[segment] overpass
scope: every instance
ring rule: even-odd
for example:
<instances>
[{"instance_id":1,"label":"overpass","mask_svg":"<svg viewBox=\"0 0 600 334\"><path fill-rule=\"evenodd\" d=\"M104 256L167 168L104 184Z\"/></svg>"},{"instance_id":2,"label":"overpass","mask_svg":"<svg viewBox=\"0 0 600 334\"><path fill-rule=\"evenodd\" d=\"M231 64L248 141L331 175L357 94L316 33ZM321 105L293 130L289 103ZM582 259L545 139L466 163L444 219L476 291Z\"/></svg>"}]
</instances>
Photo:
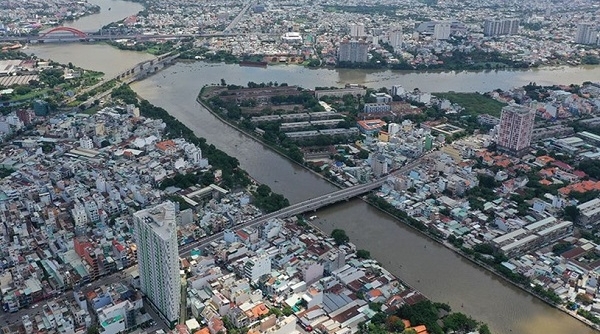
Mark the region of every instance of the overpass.
<instances>
[{"instance_id":1,"label":"overpass","mask_svg":"<svg viewBox=\"0 0 600 334\"><path fill-rule=\"evenodd\" d=\"M176 53L170 52L150 60L143 61L135 65L128 69L123 71L116 75L109 80L116 79L120 80L127 79L123 82L128 84L142 77L150 74L157 71L167 65L180 56L180 53Z\"/></svg>"},{"instance_id":2,"label":"overpass","mask_svg":"<svg viewBox=\"0 0 600 334\"><path fill-rule=\"evenodd\" d=\"M77 94L80 95L90 91L112 80L119 80L123 83L128 84L152 74L162 69L171 64L174 60L180 56L180 53L168 53L153 59L141 62L126 70L119 73L111 78L107 78ZM113 89L118 87L120 85L117 85L112 88L92 96L80 104L89 107L92 105L94 100L101 99L105 97L111 93ZM68 102L75 100L77 96L73 96Z\"/></svg>"},{"instance_id":3,"label":"overpass","mask_svg":"<svg viewBox=\"0 0 600 334\"><path fill-rule=\"evenodd\" d=\"M236 230L244 228L257 226L265 223L271 219L278 218L282 219L292 217L310 211L315 211L320 208L342 201L345 201L373 190L382 186L385 182L387 178L382 178L370 183L355 186L339 190L329 194L320 196L298 203L291 205L287 207L271 213L263 215L259 217L235 226ZM179 254L181 257L189 255L192 249L205 247L212 242L223 237L223 232L220 232L203 238L197 241L180 247Z\"/></svg>"},{"instance_id":4,"label":"overpass","mask_svg":"<svg viewBox=\"0 0 600 334\"><path fill-rule=\"evenodd\" d=\"M268 220L278 218L287 218L311 211L315 211L320 208L353 198L369 192L380 187L387 181L387 176L365 184L362 184L346 188L300 202L274 212L267 214L261 216L234 226L235 229L238 230L249 227L254 227L266 223ZM219 232L212 235L208 236L196 241L179 247L179 257L185 257L189 256L192 250L198 248L203 248L215 241L223 238L224 232ZM399 174L405 173L409 171L426 160L436 156L438 152L431 152L411 162L390 174L392 176Z\"/></svg>"}]
</instances>

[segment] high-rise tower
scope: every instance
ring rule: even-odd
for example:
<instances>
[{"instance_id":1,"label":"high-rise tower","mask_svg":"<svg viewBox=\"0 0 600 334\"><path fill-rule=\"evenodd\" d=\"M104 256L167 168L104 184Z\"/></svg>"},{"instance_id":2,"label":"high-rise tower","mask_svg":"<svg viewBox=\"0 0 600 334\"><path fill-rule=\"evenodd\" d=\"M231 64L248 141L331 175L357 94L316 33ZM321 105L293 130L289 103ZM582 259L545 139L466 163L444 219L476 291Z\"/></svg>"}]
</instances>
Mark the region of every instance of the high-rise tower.
<instances>
[{"instance_id":1,"label":"high-rise tower","mask_svg":"<svg viewBox=\"0 0 600 334\"><path fill-rule=\"evenodd\" d=\"M134 236L138 248L137 252L141 290L147 298L172 327L179 318L181 296L179 268L179 260L177 240L177 206L172 202L168 201L151 208L138 211L134 213Z\"/></svg>"},{"instance_id":2,"label":"high-rise tower","mask_svg":"<svg viewBox=\"0 0 600 334\"><path fill-rule=\"evenodd\" d=\"M519 155L530 146L535 118L535 110L521 105L510 105L503 108L500 119L498 139L497 142L498 148Z\"/></svg>"}]
</instances>

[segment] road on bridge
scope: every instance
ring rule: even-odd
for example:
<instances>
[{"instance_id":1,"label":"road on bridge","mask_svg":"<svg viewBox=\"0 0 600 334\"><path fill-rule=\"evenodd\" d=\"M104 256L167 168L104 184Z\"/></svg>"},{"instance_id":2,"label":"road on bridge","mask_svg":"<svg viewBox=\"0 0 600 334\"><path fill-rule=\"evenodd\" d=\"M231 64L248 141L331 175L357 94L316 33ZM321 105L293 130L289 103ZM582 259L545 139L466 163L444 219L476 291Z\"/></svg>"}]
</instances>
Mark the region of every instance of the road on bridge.
<instances>
[{"instance_id":1,"label":"road on bridge","mask_svg":"<svg viewBox=\"0 0 600 334\"><path fill-rule=\"evenodd\" d=\"M310 211L314 211L325 206L333 204L340 201L346 200L373 190L382 186L386 181L388 176L369 183L346 188L324 195L291 205L282 209L256 218L235 226L236 231L244 228L257 226L265 223L269 220L275 218L286 218ZM218 232L218 233L205 237L199 240L180 247L179 252L180 257L185 257L189 256L192 250L198 248L203 248L213 242L222 238L225 232ZM426 160L436 157L439 152L430 152L395 171L389 175L394 176L405 173L409 171Z\"/></svg>"},{"instance_id":2,"label":"road on bridge","mask_svg":"<svg viewBox=\"0 0 600 334\"><path fill-rule=\"evenodd\" d=\"M126 79L122 82L128 84L142 77L154 72L157 67L158 67L157 71L166 67L168 63L179 57L179 53L173 55L169 54L163 55L150 60L144 61L137 64L129 69L122 72L112 77L113 78L104 79L100 82L80 92L65 102L69 103L76 100L77 96L84 94L112 80L119 79ZM80 103L87 107L91 106L94 101L101 99L110 94L113 90L119 86L118 84L104 92L101 92L89 98L84 102Z\"/></svg>"}]
</instances>

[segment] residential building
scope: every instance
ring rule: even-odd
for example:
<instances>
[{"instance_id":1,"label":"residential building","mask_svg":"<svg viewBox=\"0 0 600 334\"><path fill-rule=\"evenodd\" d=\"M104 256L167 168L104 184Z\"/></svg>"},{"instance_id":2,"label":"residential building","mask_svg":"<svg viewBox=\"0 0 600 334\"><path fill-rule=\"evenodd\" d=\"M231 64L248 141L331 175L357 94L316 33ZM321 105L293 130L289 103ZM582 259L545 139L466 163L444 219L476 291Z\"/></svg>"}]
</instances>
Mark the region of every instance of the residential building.
<instances>
[{"instance_id":1,"label":"residential building","mask_svg":"<svg viewBox=\"0 0 600 334\"><path fill-rule=\"evenodd\" d=\"M377 134L382 128L386 126L386 122L381 120L382 119L374 119L372 120L367 120L357 121L357 126L361 133L372 136L373 135Z\"/></svg>"},{"instance_id":2,"label":"residential building","mask_svg":"<svg viewBox=\"0 0 600 334\"><path fill-rule=\"evenodd\" d=\"M542 247L572 234L573 228L573 222L567 221L559 221L554 217L548 217L538 221L527 225L498 237L494 238L491 242L496 249L509 257L528 252Z\"/></svg>"},{"instance_id":3,"label":"residential building","mask_svg":"<svg viewBox=\"0 0 600 334\"><path fill-rule=\"evenodd\" d=\"M392 107L388 104L382 103L365 103L363 110L363 112L368 113L379 113L390 112Z\"/></svg>"},{"instance_id":4,"label":"residential building","mask_svg":"<svg viewBox=\"0 0 600 334\"><path fill-rule=\"evenodd\" d=\"M369 46L365 41L351 40L345 40L340 43L338 54L338 62L368 62L368 50Z\"/></svg>"},{"instance_id":5,"label":"residential building","mask_svg":"<svg viewBox=\"0 0 600 334\"><path fill-rule=\"evenodd\" d=\"M405 90L403 86L401 85L393 85L391 89L391 92L392 96L400 96L404 94L405 94Z\"/></svg>"},{"instance_id":6,"label":"residential building","mask_svg":"<svg viewBox=\"0 0 600 334\"><path fill-rule=\"evenodd\" d=\"M270 273L271 269L271 260L267 254L263 253L254 257L247 261L244 265L244 276L252 282L256 282L262 276Z\"/></svg>"},{"instance_id":7,"label":"residential building","mask_svg":"<svg viewBox=\"0 0 600 334\"><path fill-rule=\"evenodd\" d=\"M519 105L509 105L502 109L499 127L499 132L497 140L497 144L500 149L519 155L530 146L535 118L535 110Z\"/></svg>"},{"instance_id":8,"label":"residential building","mask_svg":"<svg viewBox=\"0 0 600 334\"><path fill-rule=\"evenodd\" d=\"M85 136L80 139L80 147L84 149L92 149L94 148L92 139L86 136Z\"/></svg>"},{"instance_id":9,"label":"residential building","mask_svg":"<svg viewBox=\"0 0 600 334\"><path fill-rule=\"evenodd\" d=\"M139 269L141 290L171 326L178 320L181 300L180 288L179 263L177 237L177 220L178 210L175 203L167 201L159 205L134 213L134 235L138 249L137 253Z\"/></svg>"},{"instance_id":10,"label":"residential building","mask_svg":"<svg viewBox=\"0 0 600 334\"><path fill-rule=\"evenodd\" d=\"M375 157L372 158L372 164L373 174L378 178L388 173L386 159L384 155L380 154Z\"/></svg>"},{"instance_id":11,"label":"residential building","mask_svg":"<svg viewBox=\"0 0 600 334\"><path fill-rule=\"evenodd\" d=\"M402 46L403 40L403 32L401 27L399 26L395 26L390 29L389 33L388 42L392 47L396 53L397 52L400 51Z\"/></svg>"},{"instance_id":12,"label":"residential building","mask_svg":"<svg viewBox=\"0 0 600 334\"><path fill-rule=\"evenodd\" d=\"M578 24L577 35L576 33L575 43L580 44L586 44L590 45L598 43L598 29L593 23L587 22Z\"/></svg>"},{"instance_id":13,"label":"residential building","mask_svg":"<svg viewBox=\"0 0 600 334\"><path fill-rule=\"evenodd\" d=\"M465 24L459 21L453 20L447 21L431 21L423 22L418 25L415 30L419 33L427 36L431 36L435 39L447 39L450 35L461 34L467 31L467 28Z\"/></svg>"},{"instance_id":14,"label":"residential building","mask_svg":"<svg viewBox=\"0 0 600 334\"><path fill-rule=\"evenodd\" d=\"M588 201L577 206L580 212L579 221L582 225L590 225L594 226L600 223L600 198L595 198L595 199Z\"/></svg>"},{"instance_id":15,"label":"residential building","mask_svg":"<svg viewBox=\"0 0 600 334\"><path fill-rule=\"evenodd\" d=\"M387 103L392 102L392 96L388 95L390 94L382 93L372 93L370 96L376 100L375 102L378 103Z\"/></svg>"},{"instance_id":16,"label":"residential building","mask_svg":"<svg viewBox=\"0 0 600 334\"><path fill-rule=\"evenodd\" d=\"M486 19L484 23L484 35L487 36L513 35L518 34L519 23L519 19Z\"/></svg>"},{"instance_id":17,"label":"residential building","mask_svg":"<svg viewBox=\"0 0 600 334\"><path fill-rule=\"evenodd\" d=\"M450 36L452 31L451 26L451 22L440 22L436 24L435 24L433 32L433 38L437 40L445 40L449 39Z\"/></svg>"},{"instance_id":18,"label":"residential building","mask_svg":"<svg viewBox=\"0 0 600 334\"><path fill-rule=\"evenodd\" d=\"M364 88L342 88L344 89L322 90L316 90L314 93L316 98L319 99L324 96L338 97L342 97L345 95L352 95L357 97L366 95L366 89Z\"/></svg>"},{"instance_id":19,"label":"residential building","mask_svg":"<svg viewBox=\"0 0 600 334\"><path fill-rule=\"evenodd\" d=\"M363 23L359 23L357 24L351 24L350 27L350 36L354 39L356 39L361 38L366 36L365 29L365 27Z\"/></svg>"}]
</instances>

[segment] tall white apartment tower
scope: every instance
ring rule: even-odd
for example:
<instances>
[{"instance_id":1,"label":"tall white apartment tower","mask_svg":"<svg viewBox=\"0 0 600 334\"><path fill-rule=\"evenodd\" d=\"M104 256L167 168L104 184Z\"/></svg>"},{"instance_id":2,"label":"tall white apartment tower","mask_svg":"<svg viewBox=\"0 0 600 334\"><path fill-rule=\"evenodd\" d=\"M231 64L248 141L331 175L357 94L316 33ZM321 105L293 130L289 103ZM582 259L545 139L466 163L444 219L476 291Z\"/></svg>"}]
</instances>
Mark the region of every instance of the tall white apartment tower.
<instances>
[{"instance_id":1,"label":"tall white apartment tower","mask_svg":"<svg viewBox=\"0 0 600 334\"><path fill-rule=\"evenodd\" d=\"M152 208L141 210L134 213L134 236L138 248L137 252L141 290L168 323L174 326L179 317L181 295L179 269L179 258L177 240L177 206L172 202L168 201Z\"/></svg>"},{"instance_id":2,"label":"tall white apartment tower","mask_svg":"<svg viewBox=\"0 0 600 334\"><path fill-rule=\"evenodd\" d=\"M403 41L403 37L402 28L399 26L395 26L390 29L389 34L389 44L391 45L395 52L397 52L401 50L402 45Z\"/></svg>"},{"instance_id":3,"label":"tall white apartment tower","mask_svg":"<svg viewBox=\"0 0 600 334\"><path fill-rule=\"evenodd\" d=\"M535 110L521 105L510 105L503 108L501 114L499 126L499 132L497 142L498 148L519 155L530 146L534 124L535 116Z\"/></svg>"},{"instance_id":4,"label":"tall white apartment tower","mask_svg":"<svg viewBox=\"0 0 600 334\"><path fill-rule=\"evenodd\" d=\"M351 24L350 27L350 34L351 38L356 39L361 38L366 36L365 29L365 27L363 23L359 23L357 24Z\"/></svg>"},{"instance_id":5,"label":"tall white apartment tower","mask_svg":"<svg viewBox=\"0 0 600 334\"><path fill-rule=\"evenodd\" d=\"M578 24L577 34L575 40L576 44L596 44L598 41L598 29L593 24L588 22L589 23L582 23Z\"/></svg>"}]
</instances>

